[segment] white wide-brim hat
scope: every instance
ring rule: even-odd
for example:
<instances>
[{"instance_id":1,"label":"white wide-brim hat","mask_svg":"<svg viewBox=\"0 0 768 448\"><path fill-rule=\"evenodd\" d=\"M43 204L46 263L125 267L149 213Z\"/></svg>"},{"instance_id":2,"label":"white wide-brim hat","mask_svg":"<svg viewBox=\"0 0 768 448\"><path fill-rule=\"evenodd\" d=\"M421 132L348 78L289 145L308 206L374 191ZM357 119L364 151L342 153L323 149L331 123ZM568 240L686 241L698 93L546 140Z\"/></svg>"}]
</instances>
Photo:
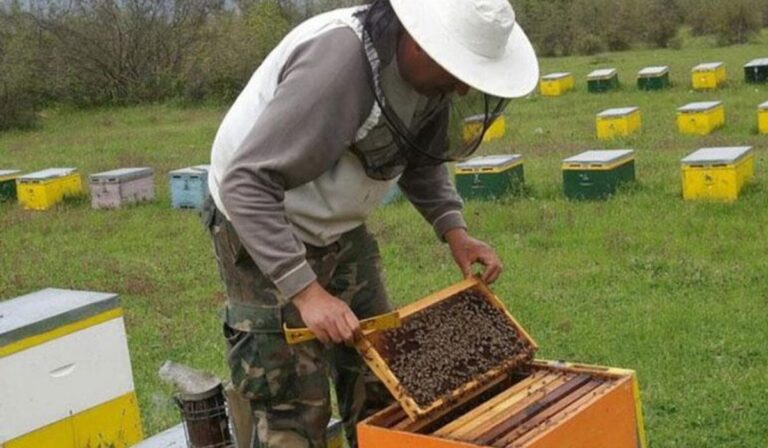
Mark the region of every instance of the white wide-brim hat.
<instances>
[{"instance_id":1,"label":"white wide-brim hat","mask_svg":"<svg viewBox=\"0 0 768 448\"><path fill-rule=\"evenodd\" d=\"M539 80L539 64L532 45L521 27L516 23L514 11L507 0L390 0L391 5L405 29L430 57L452 75L472 88L491 95L504 98L524 97L535 89Z\"/></svg>"}]
</instances>

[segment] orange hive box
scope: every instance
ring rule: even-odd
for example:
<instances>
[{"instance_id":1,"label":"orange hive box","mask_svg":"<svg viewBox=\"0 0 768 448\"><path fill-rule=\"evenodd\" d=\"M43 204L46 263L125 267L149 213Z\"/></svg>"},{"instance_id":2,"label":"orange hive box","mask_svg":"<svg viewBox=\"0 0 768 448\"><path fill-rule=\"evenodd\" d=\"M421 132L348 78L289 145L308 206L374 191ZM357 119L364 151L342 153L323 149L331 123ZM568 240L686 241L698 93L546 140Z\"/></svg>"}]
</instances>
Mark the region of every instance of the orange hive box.
<instances>
[{"instance_id":1,"label":"orange hive box","mask_svg":"<svg viewBox=\"0 0 768 448\"><path fill-rule=\"evenodd\" d=\"M378 331L370 334L356 346L367 363L398 401L357 425L359 448L400 448L410 446L423 448L517 447L524 448L646 448L637 377L631 370L532 360L537 345L492 292L479 280L471 278L400 309L403 326L399 329ZM452 307L477 319L473 312L479 309L491 319L476 326L445 318L439 325L419 326L426 314L443 314ZM500 329L514 341L512 350L503 349L494 354L482 353L483 348L451 336L482 339ZM399 349L403 351L413 350L433 363L421 364L420 358L413 361L424 373L405 368L395 352ZM490 366L466 379L461 376L472 370L476 358ZM447 386L433 378L457 377L465 381L457 385L447 381ZM464 367L457 367L444 358L454 358L468 364ZM422 393L436 384L440 394L434 396ZM419 389L410 377L418 378L425 386ZM429 350L439 351L440 357L430 357ZM444 328L452 324L460 325L452 332ZM468 306L459 303L465 300L475 301ZM463 350L476 350L462 357ZM425 347L430 341L434 342L434 347ZM424 331L436 333L425 336Z\"/></svg>"}]
</instances>

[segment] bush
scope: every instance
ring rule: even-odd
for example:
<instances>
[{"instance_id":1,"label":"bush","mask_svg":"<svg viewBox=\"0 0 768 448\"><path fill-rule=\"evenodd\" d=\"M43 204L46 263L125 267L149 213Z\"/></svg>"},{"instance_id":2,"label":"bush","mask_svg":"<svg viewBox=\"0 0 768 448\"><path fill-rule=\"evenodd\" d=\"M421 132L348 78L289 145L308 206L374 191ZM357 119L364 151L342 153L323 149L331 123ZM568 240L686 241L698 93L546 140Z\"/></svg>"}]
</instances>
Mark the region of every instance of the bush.
<instances>
[{"instance_id":1,"label":"bush","mask_svg":"<svg viewBox=\"0 0 768 448\"><path fill-rule=\"evenodd\" d=\"M587 55L591 55L599 53L605 51L606 47L602 39L594 34L586 34L578 37L575 47L576 53Z\"/></svg>"},{"instance_id":2,"label":"bush","mask_svg":"<svg viewBox=\"0 0 768 448\"><path fill-rule=\"evenodd\" d=\"M34 37L30 34L22 15L17 9L9 12L0 12L0 130L15 128L26 128L34 126L37 118L36 111L37 100L36 95L37 82L34 55Z\"/></svg>"},{"instance_id":3,"label":"bush","mask_svg":"<svg viewBox=\"0 0 768 448\"><path fill-rule=\"evenodd\" d=\"M752 38L759 34L763 23L760 0L731 0L718 9L715 29L717 36L719 45L726 45L746 43Z\"/></svg>"},{"instance_id":4,"label":"bush","mask_svg":"<svg viewBox=\"0 0 768 448\"><path fill-rule=\"evenodd\" d=\"M234 99L250 78L254 71L290 29L291 25L276 1L263 1L253 5L241 15L233 14L221 15L209 23L206 34L209 38L201 40L195 50L196 57L191 59L185 74L185 96L190 99L214 98L218 100L230 101Z\"/></svg>"}]
</instances>

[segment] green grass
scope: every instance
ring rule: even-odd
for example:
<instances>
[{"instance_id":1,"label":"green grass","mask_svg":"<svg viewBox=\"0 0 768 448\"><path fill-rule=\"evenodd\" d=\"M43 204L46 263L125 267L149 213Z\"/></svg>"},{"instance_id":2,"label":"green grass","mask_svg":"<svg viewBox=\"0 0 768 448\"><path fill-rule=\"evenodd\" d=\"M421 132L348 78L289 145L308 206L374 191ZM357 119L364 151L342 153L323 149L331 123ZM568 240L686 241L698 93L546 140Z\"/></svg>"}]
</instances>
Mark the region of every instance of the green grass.
<instances>
[{"instance_id":1,"label":"green grass","mask_svg":"<svg viewBox=\"0 0 768 448\"><path fill-rule=\"evenodd\" d=\"M707 42L694 41L684 50L659 50L542 60L542 73L571 70L577 79L577 90L560 98L534 97L513 102L508 111L508 137L481 149L483 153L522 153L525 157L527 195L494 202L466 204L466 215L474 235L493 243L505 262L505 275L493 288L541 346L540 357L637 369L640 379L649 438L652 447L763 447L768 416L768 267L766 229L768 218L768 162L764 153L768 137L756 135L756 105L768 99L768 86L743 85L742 64L753 58L766 56L765 39L752 45L710 49ZM89 111L49 110L39 131L0 133L0 168L17 168L28 172L54 166L77 166L83 174L124 166L154 166L157 202L117 211L92 211L86 201L70 201L48 212L25 212L14 204L0 205L0 297L10 298L50 286L120 293L124 307L135 379L146 434L155 433L179 420L168 389L155 374L163 360L171 359L227 376L216 312L224 298L208 239L195 213L170 209L167 170L206 162L211 142L225 109L155 106ZM388 288L395 303L404 304L450 284L460 277L446 249L408 204L400 203L376 211L369 224L381 242ZM687 203L680 199L680 158L702 146L746 144L756 147L756 180L735 204ZM560 160L582 149L634 148L637 152L638 184L606 202L571 202L562 198ZM675 109L689 101L723 99L727 116L727 127L707 137L680 136L675 129ZM643 116L642 134L606 144L595 139L594 115L604 108L639 105ZM697 63L714 60L726 61L731 82L719 91L704 93L689 90L689 69ZM671 65L673 88L660 92L637 92L633 74L646 65ZM587 94L584 79L589 70L610 66L618 68L624 88L614 94Z\"/></svg>"}]
</instances>

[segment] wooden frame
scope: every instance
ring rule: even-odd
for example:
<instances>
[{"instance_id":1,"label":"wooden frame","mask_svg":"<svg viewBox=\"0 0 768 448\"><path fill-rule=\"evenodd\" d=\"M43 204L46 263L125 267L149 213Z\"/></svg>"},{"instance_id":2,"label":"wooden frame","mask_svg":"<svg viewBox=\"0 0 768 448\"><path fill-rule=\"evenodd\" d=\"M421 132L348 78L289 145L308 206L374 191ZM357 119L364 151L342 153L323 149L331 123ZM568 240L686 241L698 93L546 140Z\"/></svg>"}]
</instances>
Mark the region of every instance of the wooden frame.
<instances>
[{"instance_id":1,"label":"wooden frame","mask_svg":"<svg viewBox=\"0 0 768 448\"><path fill-rule=\"evenodd\" d=\"M511 370L529 357L522 353L503 362L503 363L454 390L446 397L437 399L425 407L419 405L407 392L375 347L376 339L382 337L382 332L373 332L357 342L356 347L362 358L400 404L410 419L415 420L440 415L441 411L465 403L479 392L503 380ZM405 323L410 317L459 293L468 290L473 290L482 294L489 303L502 312L509 322L518 332L519 336L530 349L532 355L538 348L537 344L508 311L499 298L479 279L472 278L453 285L406 306L399 311L401 321Z\"/></svg>"},{"instance_id":2,"label":"wooden frame","mask_svg":"<svg viewBox=\"0 0 768 448\"><path fill-rule=\"evenodd\" d=\"M636 375L631 370L549 361L535 361L518 373L528 376L516 377L511 383L501 384L485 397L473 396L482 400L473 402L461 409L451 405L452 413L439 421L430 416L425 424L422 419L411 421L401 407L394 404L358 424L358 437L361 448L401 448L405 446L417 446L421 448L474 448L507 447L530 448L561 448L565 446L578 448L611 447L646 448L647 443Z\"/></svg>"}]
</instances>

